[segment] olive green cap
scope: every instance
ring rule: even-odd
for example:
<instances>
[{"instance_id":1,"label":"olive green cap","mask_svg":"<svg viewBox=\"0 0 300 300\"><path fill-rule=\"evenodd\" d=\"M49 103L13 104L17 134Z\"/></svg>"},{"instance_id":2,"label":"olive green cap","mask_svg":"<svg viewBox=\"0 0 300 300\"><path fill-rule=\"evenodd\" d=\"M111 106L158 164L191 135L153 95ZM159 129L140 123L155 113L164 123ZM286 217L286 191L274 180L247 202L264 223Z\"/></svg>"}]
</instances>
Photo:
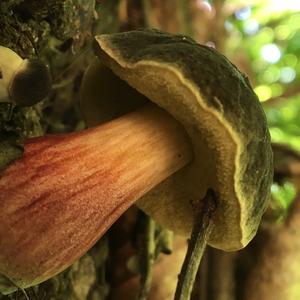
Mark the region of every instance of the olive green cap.
<instances>
[{"instance_id":1,"label":"olive green cap","mask_svg":"<svg viewBox=\"0 0 300 300\"><path fill-rule=\"evenodd\" d=\"M193 146L195 159L187 166L164 181L138 200L137 205L162 225L180 234L189 236L193 224L194 214L194 205L203 199L208 188L212 188L217 194L217 209L212 220L212 230L207 241L209 245L228 251L243 248L254 236L268 202L273 173L272 154L266 118L262 108L246 77L222 55L212 48L200 45L187 36L170 34L150 29L95 36L95 50L98 58L91 64L84 77L82 91L82 107L89 125L107 121L135 108L149 100L166 110L184 126Z\"/></svg>"}]
</instances>

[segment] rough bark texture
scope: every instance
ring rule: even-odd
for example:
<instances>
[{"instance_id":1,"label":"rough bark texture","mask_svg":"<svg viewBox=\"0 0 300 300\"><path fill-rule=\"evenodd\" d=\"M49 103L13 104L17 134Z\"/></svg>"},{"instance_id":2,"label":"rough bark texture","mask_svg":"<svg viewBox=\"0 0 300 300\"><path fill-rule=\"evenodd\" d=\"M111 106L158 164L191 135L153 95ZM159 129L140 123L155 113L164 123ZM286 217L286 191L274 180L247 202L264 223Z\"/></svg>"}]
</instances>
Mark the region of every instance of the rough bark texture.
<instances>
[{"instance_id":1,"label":"rough bark texture","mask_svg":"<svg viewBox=\"0 0 300 300\"><path fill-rule=\"evenodd\" d=\"M78 107L78 91L80 79L91 53L89 49L89 42L93 31L118 31L117 5L119 1L104 1L101 5L89 0L56 0L44 1L32 0L28 1L16 0L3 0L0 5L0 44L14 50L22 57L38 57L49 65L53 79L53 88L47 99L31 108L12 107L5 103L0 103L0 168L4 168L8 164L22 154L22 143L26 138L42 135L46 132L56 133L76 130L83 127ZM107 239L103 238L93 249L65 272L36 287L25 291L31 299L92 299L103 299L108 293L108 287L104 274L104 264L108 255ZM25 299L25 295L20 291L11 296L0 296L1 300L14 298ZM101 22L95 22L101 19Z\"/></svg>"}]
</instances>

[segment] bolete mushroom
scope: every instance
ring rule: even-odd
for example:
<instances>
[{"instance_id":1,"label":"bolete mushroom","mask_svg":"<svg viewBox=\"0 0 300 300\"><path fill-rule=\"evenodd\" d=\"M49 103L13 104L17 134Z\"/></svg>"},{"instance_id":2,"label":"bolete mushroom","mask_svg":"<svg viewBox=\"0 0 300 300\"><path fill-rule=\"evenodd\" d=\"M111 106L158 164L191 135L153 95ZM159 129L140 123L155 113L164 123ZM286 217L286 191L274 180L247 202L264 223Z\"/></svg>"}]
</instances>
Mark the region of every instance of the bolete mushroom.
<instances>
[{"instance_id":1,"label":"bolete mushroom","mask_svg":"<svg viewBox=\"0 0 300 300\"><path fill-rule=\"evenodd\" d=\"M97 56L85 74L82 89L82 106L89 125L105 123L80 132L32 139L26 144L24 155L2 173L0 181L0 275L0 292L9 293L16 287L24 288L41 282L63 270L88 250L120 215L134 202L163 225L183 235L189 235L193 224L195 208L202 205L201 201L209 188L217 194L217 209L211 220L211 233L208 237L207 243L223 250L235 250L244 247L253 237L267 204L272 176L272 153L265 115L247 79L223 56L213 49L198 44L188 37L148 29L108 35L100 35L95 38L95 49ZM151 101L157 104L144 104Z\"/></svg>"},{"instance_id":2,"label":"bolete mushroom","mask_svg":"<svg viewBox=\"0 0 300 300\"><path fill-rule=\"evenodd\" d=\"M23 59L16 53L12 50L6 47L0 46L0 102L9 102L21 106L31 106L42 100L46 97L50 90L51 84L51 76L48 67L38 59Z\"/></svg>"}]
</instances>

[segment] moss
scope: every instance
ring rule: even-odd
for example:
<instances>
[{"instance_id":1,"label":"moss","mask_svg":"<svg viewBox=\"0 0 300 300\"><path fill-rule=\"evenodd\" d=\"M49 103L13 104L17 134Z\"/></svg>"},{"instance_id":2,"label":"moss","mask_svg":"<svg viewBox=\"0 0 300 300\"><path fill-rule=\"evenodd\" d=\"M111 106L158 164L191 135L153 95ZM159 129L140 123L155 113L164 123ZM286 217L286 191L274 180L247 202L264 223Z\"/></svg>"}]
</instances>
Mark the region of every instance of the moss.
<instances>
[{"instance_id":1,"label":"moss","mask_svg":"<svg viewBox=\"0 0 300 300\"><path fill-rule=\"evenodd\" d=\"M64 40L70 38L79 31L84 21L88 18L89 23L93 10L94 2L87 7L87 0L63 0L65 1L52 0L44 2L34 0L30 1L18 0L9 0L0 2L0 44L12 49L20 55L25 58L35 57L41 54L45 56L40 59L50 62L46 56L49 52L51 42L54 38ZM43 135L43 130L41 124L41 119L48 118L42 114L42 105L37 105L30 108L26 108L12 107L8 104L0 103L0 168L3 168L22 154L22 143L26 138ZM89 10L88 17L85 13L82 19L78 18L79 14L85 12ZM50 53L53 57L54 50Z\"/></svg>"},{"instance_id":2,"label":"moss","mask_svg":"<svg viewBox=\"0 0 300 300\"><path fill-rule=\"evenodd\" d=\"M120 23L118 17L118 12L120 0L113 0L109 1L98 1L96 2L95 11L97 12L98 18L99 21L95 23L94 32L94 34L107 33L111 33L118 32L120 28Z\"/></svg>"},{"instance_id":3,"label":"moss","mask_svg":"<svg viewBox=\"0 0 300 300\"><path fill-rule=\"evenodd\" d=\"M6 141L0 143L0 170L5 168L7 166L13 161L18 158L22 155L23 151L22 147L18 146L19 145L10 144L10 143Z\"/></svg>"},{"instance_id":4,"label":"moss","mask_svg":"<svg viewBox=\"0 0 300 300\"><path fill-rule=\"evenodd\" d=\"M0 169L2 169L8 165L11 162L22 155L23 151L23 142L26 138L38 136L42 135L43 131L40 123L40 119L37 108L20 108L16 107L12 108L10 104L4 103L0 103Z\"/></svg>"}]
</instances>

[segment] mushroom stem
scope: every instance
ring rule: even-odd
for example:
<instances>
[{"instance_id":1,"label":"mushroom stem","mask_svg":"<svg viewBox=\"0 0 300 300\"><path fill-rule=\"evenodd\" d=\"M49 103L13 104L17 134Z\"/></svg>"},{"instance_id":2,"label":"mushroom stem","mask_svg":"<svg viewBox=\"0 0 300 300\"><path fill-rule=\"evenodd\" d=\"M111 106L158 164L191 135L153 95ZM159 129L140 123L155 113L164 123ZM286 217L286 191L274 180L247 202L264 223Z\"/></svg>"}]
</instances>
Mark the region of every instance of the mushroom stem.
<instances>
[{"instance_id":1,"label":"mushroom stem","mask_svg":"<svg viewBox=\"0 0 300 300\"><path fill-rule=\"evenodd\" d=\"M60 135L51 135L28 140L23 157L3 171L0 178L0 216L1 220L0 233L0 273L11 279L16 285L24 288L41 282L64 270L89 249L107 230L118 217L139 198L165 179L191 161L193 155L189 141L183 128L178 122L161 109L153 105L147 106L103 125L80 132Z\"/></svg>"}]
</instances>

